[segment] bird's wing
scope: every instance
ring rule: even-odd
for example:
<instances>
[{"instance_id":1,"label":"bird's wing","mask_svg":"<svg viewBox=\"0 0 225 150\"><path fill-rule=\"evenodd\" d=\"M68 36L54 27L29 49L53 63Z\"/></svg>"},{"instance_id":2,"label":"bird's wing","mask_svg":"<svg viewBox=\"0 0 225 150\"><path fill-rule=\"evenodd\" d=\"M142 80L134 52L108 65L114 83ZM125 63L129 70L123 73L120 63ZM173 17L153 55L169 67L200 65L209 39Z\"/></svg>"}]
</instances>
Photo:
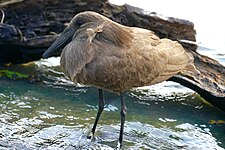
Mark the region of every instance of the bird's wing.
<instances>
[{"instance_id":1,"label":"bird's wing","mask_svg":"<svg viewBox=\"0 0 225 150\"><path fill-rule=\"evenodd\" d=\"M184 49L178 42L167 39L159 39L154 33L154 32L148 30L137 28L133 28L134 34L133 32L134 37L133 44L130 50L138 51L140 58L138 61L136 64L139 66L143 66L141 70L143 75L146 72L148 72L148 76L147 79L142 79L147 81L146 85L147 84L151 84L150 85L158 83L168 79L176 74L182 70L187 66L193 62L193 56L189 53L184 50ZM139 58L139 57L136 56L136 58ZM142 71L142 70L146 70L147 71Z\"/></svg>"},{"instance_id":2,"label":"bird's wing","mask_svg":"<svg viewBox=\"0 0 225 150\"><path fill-rule=\"evenodd\" d=\"M152 82L157 83L166 80L179 72L183 70L192 63L194 58L193 58L192 54L187 52L178 42L167 39L161 39L160 42L155 48L159 53L159 54L163 54L163 56L165 56L160 59L164 59L164 69L159 72L159 74Z\"/></svg>"}]
</instances>

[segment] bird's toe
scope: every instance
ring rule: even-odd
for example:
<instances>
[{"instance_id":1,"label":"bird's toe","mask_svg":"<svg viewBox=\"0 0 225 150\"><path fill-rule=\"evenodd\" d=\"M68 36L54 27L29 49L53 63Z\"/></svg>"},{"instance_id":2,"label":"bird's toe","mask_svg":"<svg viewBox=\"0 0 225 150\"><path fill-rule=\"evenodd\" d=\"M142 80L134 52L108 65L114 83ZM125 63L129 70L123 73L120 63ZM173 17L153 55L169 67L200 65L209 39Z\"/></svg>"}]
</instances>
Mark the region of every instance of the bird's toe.
<instances>
[{"instance_id":1,"label":"bird's toe","mask_svg":"<svg viewBox=\"0 0 225 150\"><path fill-rule=\"evenodd\" d=\"M87 136L87 139L89 139L93 141L94 139L95 141L95 137L92 131L90 134L90 135Z\"/></svg>"}]
</instances>

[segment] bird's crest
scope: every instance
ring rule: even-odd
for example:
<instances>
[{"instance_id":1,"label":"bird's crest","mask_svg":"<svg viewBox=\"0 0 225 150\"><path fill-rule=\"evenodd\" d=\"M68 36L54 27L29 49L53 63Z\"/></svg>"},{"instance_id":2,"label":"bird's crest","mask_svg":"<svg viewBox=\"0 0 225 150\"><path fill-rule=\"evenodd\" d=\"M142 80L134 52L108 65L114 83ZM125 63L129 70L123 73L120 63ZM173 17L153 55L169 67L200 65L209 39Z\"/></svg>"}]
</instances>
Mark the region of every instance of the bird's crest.
<instances>
[{"instance_id":1,"label":"bird's crest","mask_svg":"<svg viewBox=\"0 0 225 150\"><path fill-rule=\"evenodd\" d=\"M110 22L106 22L108 23L105 23L103 30L101 34L103 38L107 41L109 41L116 45L123 47L129 47L133 38L132 31L129 29L123 26L116 23Z\"/></svg>"}]
</instances>

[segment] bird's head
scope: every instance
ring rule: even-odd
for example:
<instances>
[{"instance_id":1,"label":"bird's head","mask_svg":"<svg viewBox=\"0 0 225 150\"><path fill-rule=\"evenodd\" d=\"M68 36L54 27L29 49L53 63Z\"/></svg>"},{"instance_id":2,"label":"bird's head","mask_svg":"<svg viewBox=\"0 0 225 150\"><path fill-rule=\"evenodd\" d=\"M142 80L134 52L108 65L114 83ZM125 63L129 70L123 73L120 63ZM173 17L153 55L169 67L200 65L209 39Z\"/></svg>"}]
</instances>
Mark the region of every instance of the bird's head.
<instances>
[{"instance_id":1,"label":"bird's head","mask_svg":"<svg viewBox=\"0 0 225 150\"><path fill-rule=\"evenodd\" d=\"M73 38L74 38L78 35L85 35L89 34L88 31L92 31L92 32L96 33L96 34L92 34L92 40L97 33L99 32L99 36L98 40L100 41L107 42L111 44L114 44L114 46L128 47L133 37L131 33L131 29L130 29L115 22L97 13L90 11L86 11L78 14L71 20L69 24L60 35L52 45L47 49L43 55L43 58L47 58L53 55L59 50L63 49L67 44L71 42Z\"/></svg>"},{"instance_id":2,"label":"bird's head","mask_svg":"<svg viewBox=\"0 0 225 150\"><path fill-rule=\"evenodd\" d=\"M82 28L86 28L86 26L91 24L95 22L103 22L104 20L108 20L107 18L97 13L89 11L85 11L87 12L82 12L78 14L71 20L69 24L59 36L54 42L45 52L43 55L43 58L47 58L55 54L56 52L56 51L60 50L66 46L72 39L75 34L78 30L82 31Z\"/></svg>"}]
</instances>

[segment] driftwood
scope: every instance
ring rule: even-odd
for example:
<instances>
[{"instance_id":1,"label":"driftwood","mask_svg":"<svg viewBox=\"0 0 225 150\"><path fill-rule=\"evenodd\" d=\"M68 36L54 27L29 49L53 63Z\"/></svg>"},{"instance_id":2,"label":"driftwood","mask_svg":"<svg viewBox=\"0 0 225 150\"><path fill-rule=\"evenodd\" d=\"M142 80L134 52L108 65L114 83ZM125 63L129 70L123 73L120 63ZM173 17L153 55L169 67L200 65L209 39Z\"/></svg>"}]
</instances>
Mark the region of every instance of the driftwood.
<instances>
[{"instance_id":1,"label":"driftwood","mask_svg":"<svg viewBox=\"0 0 225 150\"><path fill-rule=\"evenodd\" d=\"M165 17L155 13L150 13L143 10L142 9L127 5L122 6L118 6L111 4L106 0L28 0L3 0L0 4L0 8L2 11L0 13L1 20L0 27L0 64L11 63L15 64L27 62L40 59L43 53L51 44L56 38L58 33L60 33L65 27L68 22L72 19L74 15L82 11L89 10L101 13L111 19L128 26L136 26L152 30L160 37L164 37L179 41L187 50L191 51L195 58L195 66L200 73L181 72L180 74L170 79L194 90L200 94L206 100L215 106L225 111L225 67L220 64L216 61L208 57L196 53L197 45L186 42L182 42L183 40L195 42L195 36L196 32L194 29L194 24L188 21L169 17Z\"/></svg>"}]
</instances>

